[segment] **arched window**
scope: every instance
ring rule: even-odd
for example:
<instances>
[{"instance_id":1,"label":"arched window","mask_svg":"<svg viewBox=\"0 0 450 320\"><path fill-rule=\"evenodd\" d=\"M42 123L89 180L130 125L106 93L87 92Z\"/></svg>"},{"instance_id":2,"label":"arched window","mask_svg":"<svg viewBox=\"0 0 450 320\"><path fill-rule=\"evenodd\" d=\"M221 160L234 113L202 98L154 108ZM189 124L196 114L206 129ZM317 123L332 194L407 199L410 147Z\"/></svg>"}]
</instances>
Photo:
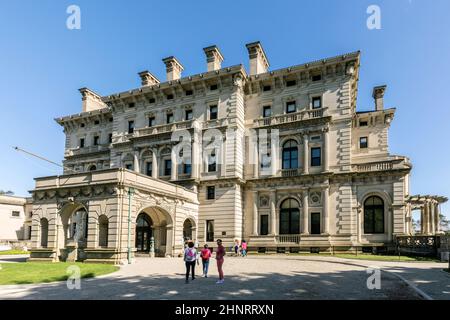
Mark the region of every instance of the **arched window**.
<instances>
[{"instance_id":1,"label":"arched window","mask_svg":"<svg viewBox=\"0 0 450 320\"><path fill-rule=\"evenodd\" d=\"M101 215L98 220L99 230L98 246L101 247L107 247L108 245L108 226L109 222L107 217L105 215Z\"/></svg>"},{"instance_id":2,"label":"arched window","mask_svg":"<svg viewBox=\"0 0 450 320\"><path fill-rule=\"evenodd\" d=\"M183 236L184 240L192 240L192 221L188 219L187 218L184 222L183 227Z\"/></svg>"},{"instance_id":3,"label":"arched window","mask_svg":"<svg viewBox=\"0 0 450 320\"><path fill-rule=\"evenodd\" d=\"M365 200L364 205L364 233L369 234L379 234L384 233L384 204L383 200L379 197L376 196L372 196Z\"/></svg>"},{"instance_id":4,"label":"arched window","mask_svg":"<svg viewBox=\"0 0 450 320\"><path fill-rule=\"evenodd\" d=\"M283 146L282 157L283 162L282 163L282 169L294 169L298 168L298 146L296 141L292 140L287 140L289 141L285 142Z\"/></svg>"},{"instance_id":5,"label":"arched window","mask_svg":"<svg viewBox=\"0 0 450 320\"><path fill-rule=\"evenodd\" d=\"M280 211L280 234L300 234L300 215L299 206L298 202L294 199L287 199L281 204Z\"/></svg>"},{"instance_id":6,"label":"arched window","mask_svg":"<svg viewBox=\"0 0 450 320\"><path fill-rule=\"evenodd\" d=\"M96 165L91 165L88 170L90 171L94 171L98 169L97 168Z\"/></svg>"},{"instance_id":7,"label":"arched window","mask_svg":"<svg viewBox=\"0 0 450 320\"><path fill-rule=\"evenodd\" d=\"M45 218L41 218L40 221L40 242L40 246L43 248L47 248L48 242L48 220Z\"/></svg>"}]
</instances>

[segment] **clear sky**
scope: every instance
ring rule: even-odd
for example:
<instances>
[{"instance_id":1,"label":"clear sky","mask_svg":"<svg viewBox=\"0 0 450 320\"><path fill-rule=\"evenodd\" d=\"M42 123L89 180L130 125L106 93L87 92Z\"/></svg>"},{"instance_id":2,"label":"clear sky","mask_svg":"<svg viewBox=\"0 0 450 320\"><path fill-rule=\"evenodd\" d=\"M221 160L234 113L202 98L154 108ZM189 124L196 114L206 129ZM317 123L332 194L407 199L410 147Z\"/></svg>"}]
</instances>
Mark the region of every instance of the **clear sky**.
<instances>
[{"instance_id":1,"label":"clear sky","mask_svg":"<svg viewBox=\"0 0 450 320\"><path fill-rule=\"evenodd\" d=\"M388 84L384 106L398 108L390 132L390 153L409 156L413 163L411 186L413 194L436 194L450 196L450 136L449 132L450 102L448 97L450 80L450 0L386 0L242 1L160 1L53 0L13 1L0 0L0 171L0 189L11 190L18 195L28 195L34 184L33 177L52 175L60 172L58 168L14 151L11 147L17 145L58 162L62 161L64 150L64 135L61 127L54 122L55 117L81 112L81 98L77 89L86 86L103 95L138 87L140 83L137 72L147 69L161 79L165 79L165 69L161 59L174 54L185 67L184 75L205 72L205 59L202 48L214 44L219 46L225 58L224 66L242 63L248 68L248 58L245 43L260 40L269 58L272 70L357 50L362 52L358 101L358 110L373 109L372 90L374 85ZM66 8L73 3L81 8L81 30L68 30ZM381 10L381 30L369 30L366 25L368 5L377 4ZM450 218L450 205L443 205L443 210Z\"/></svg>"}]
</instances>

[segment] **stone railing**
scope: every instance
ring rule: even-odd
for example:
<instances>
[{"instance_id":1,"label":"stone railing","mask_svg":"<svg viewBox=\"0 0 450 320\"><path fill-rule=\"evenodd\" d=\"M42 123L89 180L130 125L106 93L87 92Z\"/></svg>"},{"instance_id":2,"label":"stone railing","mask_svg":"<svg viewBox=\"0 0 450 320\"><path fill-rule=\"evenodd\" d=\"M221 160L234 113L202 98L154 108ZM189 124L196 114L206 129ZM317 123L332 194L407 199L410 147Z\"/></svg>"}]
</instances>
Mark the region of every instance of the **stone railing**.
<instances>
[{"instance_id":1,"label":"stone railing","mask_svg":"<svg viewBox=\"0 0 450 320\"><path fill-rule=\"evenodd\" d=\"M277 235L276 238L276 242L281 244L286 243L286 244L290 244L295 243L293 244L298 244L300 243L301 237L300 235L295 235L295 234L293 235Z\"/></svg>"},{"instance_id":2,"label":"stone railing","mask_svg":"<svg viewBox=\"0 0 450 320\"><path fill-rule=\"evenodd\" d=\"M256 127L276 125L295 122L324 117L326 113L327 108L319 108L321 109L303 110L298 112L280 115L277 115L270 117L253 120Z\"/></svg>"},{"instance_id":3,"label":"stone railing","mask_svg":"<svg viewBox=\"0 0 450 320\"><path fill-rule=\"evenodd\" d=\"M109 149L109 144L107 145L98 145L85 147L81 148L67 149L65 152L65 157L74 156L84 154L99 152L108 151Z\"/></svg>"},{"instance_id":4,"label":"stone railing","mask_svg":"<svg viewBox=\"0 0 450 320\"><path fill-rule=\"evenodd\" d=\"M363 172L384 171L398 169L404 169L409 167L409 165L407 159L403 158L398 158L400 159L395 159L383 161L374 162L357 164L353 164L352 166L352 170L358 172Z\"/></svg>"},{"instance_id":5,"label":"stone railing","mask_svg":"<svg viewBox=\"0 0 450 320\"><path fill-rule=\"evenodd\" d=\"M437 248L439 247L439 237L433 236L396 236L396 244L397 248L400 253L409 254L421 255L436 256L437 252Z\"/></svg>"},{"instance_id":6,"label":"stone railing","mask_svg":"<svg viewBox=\"0 0 450 320\"><path fill-rule=\"evenodd\" d=\"M214 128L218 127L225 126L228 124L228 120L227 118L223 118L221 119L217 119L205 121L202 125L203 129Z\"/></svg>"},{"instance_id":7,"label":"stone railing","mask_svg":"<svg viewBox=\"0 0 450 320\"><path fill-rule=\"evenodd\" d=\"M189 121L184 121L173 123L155 126L136 129L134 132L133 137L139 137L159 134L171 132L178 130L189 129L193 127L193 120L187 120Z\"/></svg>"},{"instance_id":8,"label":"stone railing","mask_svg":"<svg viewBox=\"0 0 450 320\"><path fill-rule=\"evenodd\" d=\"M300 176L302 173L303 172L299 169L282 169L281 172L281 176L284 177L291 177Z\"/></svg>"}]
</instances>

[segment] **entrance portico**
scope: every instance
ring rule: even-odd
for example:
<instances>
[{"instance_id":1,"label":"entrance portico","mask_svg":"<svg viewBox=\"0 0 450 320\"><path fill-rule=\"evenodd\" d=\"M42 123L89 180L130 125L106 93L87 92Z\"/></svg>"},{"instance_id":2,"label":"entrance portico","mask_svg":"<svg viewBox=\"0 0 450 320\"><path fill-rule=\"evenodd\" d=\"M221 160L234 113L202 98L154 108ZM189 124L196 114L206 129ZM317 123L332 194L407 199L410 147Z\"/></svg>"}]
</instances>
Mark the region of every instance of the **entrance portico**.
<instances>
[{"instance_id":1,"label":"entrance portico","mask_svg":"<svg viewBox=\"0 0 450 320\"><path fill-rule=\"evenodd\" d=\"M440 196L422 195L418 195L414 196L411 196L407 201L409 207L407 221L407 234L413 234L414 232L412 224L412 210L420 210L420 235L434 235L443 234L442 230L440 230L440 204L447 202L449 200L445 197Z\"/></svg>"}]
</instances>

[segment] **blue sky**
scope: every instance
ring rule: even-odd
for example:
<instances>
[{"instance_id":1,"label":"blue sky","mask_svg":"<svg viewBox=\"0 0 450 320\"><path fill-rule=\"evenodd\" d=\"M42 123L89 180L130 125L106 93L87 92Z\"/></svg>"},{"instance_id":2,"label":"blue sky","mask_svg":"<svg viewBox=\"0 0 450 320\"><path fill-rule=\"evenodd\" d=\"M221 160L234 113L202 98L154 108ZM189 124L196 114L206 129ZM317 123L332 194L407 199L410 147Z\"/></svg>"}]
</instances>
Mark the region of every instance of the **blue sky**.
<instances>
[{"instance_id":1,"label":"blue sky","mask_svg":"<svg viewBox=\"0 0 450 320\"><path fill-rule=\"evenodd\" d=\"M185 67L184 76L205 71L205 60L202 48L214 44L218 45L225 57L224 66L242 63L247 67L248 61L245 43L261 40L269 59L272 70L357 50L362 52L358 101L358 110L373 109L371 94L374 85L388 84L385 100L386 107L397 107L397 112L390 131L390 153L409 156L414 165L412 173L412 193L450 195L450 136L447 129L450 112L448 95L450 80L450 18L450 0L421 1L415 0L382 0L248 1L171 1L83 1L79 0L65 1L10 1L0 0L0 135L0 189L12 190L19 195L28 195L34 184L33 177L58 174L58 168L16 152L11 147L17 145L59 162L63 159L64 137L62 129L52 120L56 117L81 112L81 99L77 89L86 86L103 95L138 87L139 79L137 72L147 69L161 79L166 79L162 57L175 55ZM367 6L377 4L381 9L382 30L369 30L366 26ZM67 7L73 3L81 8L81 30L66 29ZM450 205L443 205L443 210L450 218Z\"/></svg>"}]
</instances>

